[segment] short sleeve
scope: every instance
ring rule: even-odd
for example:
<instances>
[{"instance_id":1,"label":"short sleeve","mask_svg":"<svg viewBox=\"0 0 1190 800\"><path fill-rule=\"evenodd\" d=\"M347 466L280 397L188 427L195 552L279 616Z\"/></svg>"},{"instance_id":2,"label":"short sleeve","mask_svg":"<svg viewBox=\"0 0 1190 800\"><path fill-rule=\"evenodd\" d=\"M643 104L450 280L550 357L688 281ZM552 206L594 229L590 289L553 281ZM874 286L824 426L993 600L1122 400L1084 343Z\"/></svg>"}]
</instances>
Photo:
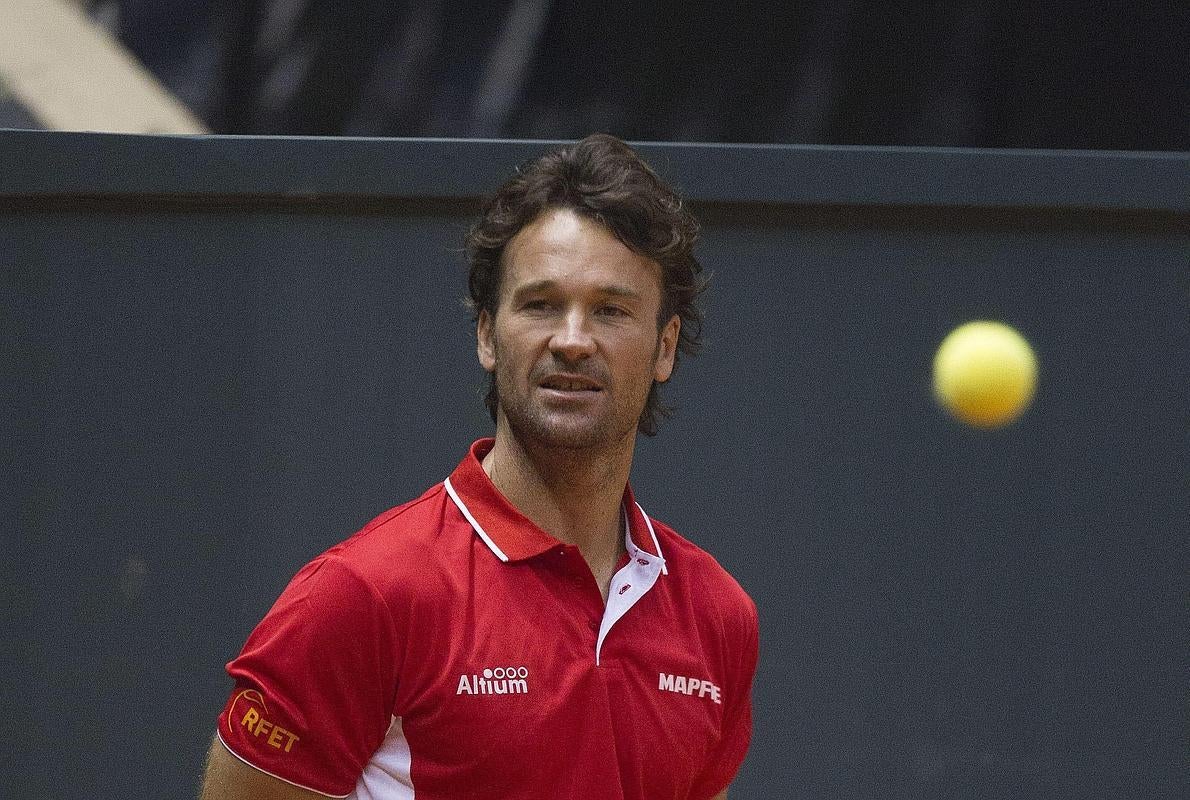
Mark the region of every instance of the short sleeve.
<instances>
[{"instance_id":1,"label":"short sleeve","mask_svg":"<svg viewBox=\"0 0 1190 800\"><path fill-rule=\"evenodd\" d=\"M382 597L346 564L332 556L322 556L301 569L250 636L240 654L226 668L236 684L219 720L219 737L235 756L264 772L301 787L338 798L350 794L371 755L382 742L390 724L396 686L396 639L392 618Z\"/></svg>"},{"instance_id":2,"label":"short sleeve","mask_svg":"<svg viewBox=\"0 0 1190 800\"><path fill-rule=\"evenodd\" d=\"M735 648L738 655L730 682L730 694L725 698L728 706L724 714L719 742L696 782L690 796L700 800L713 797L729 786L743 763L751 741L752 725L752 686L759 655L758 617L754 603L747 597L745 615L738 628Z\"/></svg>"}]
</instances>

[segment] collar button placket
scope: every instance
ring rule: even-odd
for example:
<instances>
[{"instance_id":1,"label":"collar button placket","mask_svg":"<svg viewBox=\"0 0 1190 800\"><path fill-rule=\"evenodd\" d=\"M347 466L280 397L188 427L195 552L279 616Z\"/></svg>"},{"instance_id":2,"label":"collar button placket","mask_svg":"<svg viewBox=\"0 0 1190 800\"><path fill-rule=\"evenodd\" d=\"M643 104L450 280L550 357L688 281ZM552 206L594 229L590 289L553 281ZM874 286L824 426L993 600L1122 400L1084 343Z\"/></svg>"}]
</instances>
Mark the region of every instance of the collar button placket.
<instances>
[{"instance_id":1,"label":"collar button placket","mask_svg":"<svg viewBox=\"0 0 1190 800\"><path fill-rule=\"evenodd\" d=\"M613 626L654 586L661 572L661 565L656 562L645 565L640 564L634 560L616 574L613 580L612 587L604 613L596 646L596 666L600 664L602 647Z\"/></svg>"}]
</instances>

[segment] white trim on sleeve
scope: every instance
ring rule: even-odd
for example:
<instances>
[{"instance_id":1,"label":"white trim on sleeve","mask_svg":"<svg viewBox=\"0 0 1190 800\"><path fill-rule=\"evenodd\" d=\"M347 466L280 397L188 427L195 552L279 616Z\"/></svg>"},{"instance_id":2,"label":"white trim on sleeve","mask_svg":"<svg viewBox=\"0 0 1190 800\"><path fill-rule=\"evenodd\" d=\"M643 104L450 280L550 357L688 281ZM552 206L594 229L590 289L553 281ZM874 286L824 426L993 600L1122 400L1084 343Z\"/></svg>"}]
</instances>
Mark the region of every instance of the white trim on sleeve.
<instances>
[{"instance_id":1,"label":"white trim on sleeve","mask_svg":"<svg viewBox=\"0 0 1190 800\"><path fill-rule=\"evenodd\" d=\"M221 732L217 731L217 737L226 750L238 760L258 771L292 786L327 797L343 800L350 797L354 792L342 795L336 795L323 792L287 779L266 770L254 764L234 751L222 737Z\"/></svg>"}]
</instances>

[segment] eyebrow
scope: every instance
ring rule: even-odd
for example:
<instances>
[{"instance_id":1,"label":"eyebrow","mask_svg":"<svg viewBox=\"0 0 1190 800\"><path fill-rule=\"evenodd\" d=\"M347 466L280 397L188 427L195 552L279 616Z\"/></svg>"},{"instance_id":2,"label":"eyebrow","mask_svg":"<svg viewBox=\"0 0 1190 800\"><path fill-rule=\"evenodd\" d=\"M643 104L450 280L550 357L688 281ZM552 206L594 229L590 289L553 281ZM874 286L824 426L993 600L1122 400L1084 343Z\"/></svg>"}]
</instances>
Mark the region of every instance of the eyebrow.
<instances>
[{"instance_id":1,"label":"eyebrow","mask_svg":"<svg viewBox=\"0 0 1190 800\"><path fill-rule=\"evenodd\" d=\"M525 284L515 289L513 293L513 298L545 291L549 291L558 288L558 282L548 279L543 279ZM597 291L601 294L609 296L637 300L643 298L640 293L628 287L614 284L610 284L598 287Z\"/></svg>"}]
</instances>

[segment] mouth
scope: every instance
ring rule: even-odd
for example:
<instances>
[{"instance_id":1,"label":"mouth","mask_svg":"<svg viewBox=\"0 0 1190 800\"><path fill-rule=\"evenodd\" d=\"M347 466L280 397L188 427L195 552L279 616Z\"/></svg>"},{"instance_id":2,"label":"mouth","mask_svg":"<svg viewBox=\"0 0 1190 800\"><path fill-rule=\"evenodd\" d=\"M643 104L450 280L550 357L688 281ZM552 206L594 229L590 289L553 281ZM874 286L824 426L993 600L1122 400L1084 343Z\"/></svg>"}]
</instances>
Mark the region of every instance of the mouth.
<instances>
[{"instance_id":1,"label":"mouth","mask_svg":"<svg viewBox=\"0 0 1190 800\"><path fill-rule=\"evenodd\" d=\"M577 375L560 375L550 375L538 383L540 387L554 392L577 393L597 393L603 390L602 386L592 379Z\"/></svg>"}]
</instances>

